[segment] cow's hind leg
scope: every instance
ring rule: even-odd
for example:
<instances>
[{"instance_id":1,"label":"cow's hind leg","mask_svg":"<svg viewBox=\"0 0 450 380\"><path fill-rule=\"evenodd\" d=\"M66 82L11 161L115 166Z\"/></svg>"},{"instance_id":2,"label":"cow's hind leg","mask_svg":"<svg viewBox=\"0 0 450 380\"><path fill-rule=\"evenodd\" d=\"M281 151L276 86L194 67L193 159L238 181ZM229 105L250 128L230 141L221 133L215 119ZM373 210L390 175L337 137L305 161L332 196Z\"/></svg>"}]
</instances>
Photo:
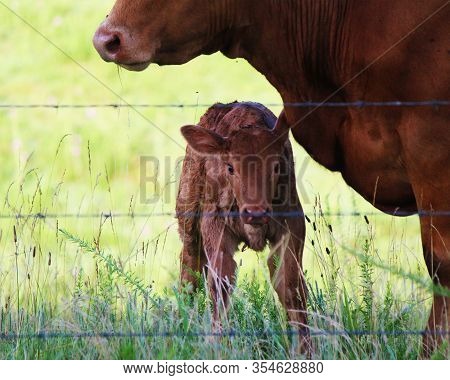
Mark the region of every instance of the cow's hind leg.
<instances>
[{"instance_id":1,"label":"cow's hind leg","mask_svg":"<svg viewBox=\"0 0 450 380\"><path fill-rule=\"evenodd\" d=\"M434 186L428 185L425 179L414 186L417 203L420 214L421 233L424 257L429 273L435 285L439 285L440 289L436 289L433 296L433 302L427 326L423 339L423 356L428 357L439 348L448 352L449 335L447 334L450 329L450 260L450 183L447 187L444 181L441 182L442 188L438 189ZM442 345L447 345L446 350Z\"/></svg>"},{"instance_id":2,"label":"cow's hind leg","mask_svg":"<svg viewBox=\"0 0 450 380\"><path fill-rule=\"evenodd\" d=\"M297 219L291 219L287 221L283 221L282 234L276 241L272 242L272 252L268 260L268 265L272 280L273 285L278 295L280 301L286 310L289 322L293 330L298 333L298 344L297 351L308 356L312 355L312 348L307 325L307 290L302 268L302 260L305 232L304 222Z\"/></svg>"},{"instance_id":3,"label":"cow's hind leg","mask_svg":"<svg viewBox=\"0 0 450 380\"><path fill-rule=\"evenodd\" d=\"M450 241L450 215L439 215L445 211L441 210L429 215L421 215L421 226L425 260L429 273L435 284L441 287L435 291L432 307L428 322L428 326L423 339L423 355L427 357L440 348L448 354L449 350L450 337L448 333L450 329Z\"/></svg>"},{"instance_id":4,"label":"cow's hind leg","mask_svg":"<svg viewBox=\"0 0 450 380\"><path fill-rule=\"evenodd\" d=\"M420 217L422 241L425 261L430 275L435 283L449 289L450 285L450 168L450 138L448 124L449 111L446 107L438 108L424 107L404 114L403 123L398 129L401 138L403 153L399 160L407 170L408 178L413 188L417 208L421 213ZM427 331L424 336L423 343L423 355L428 356L439 346L449 344L449 337L441 334L449 329L449 317L450 297L435 293L431 312L429 318Z\"/></svg>"},{"instance_id":5,"label":"cow's hind leg","mask_svg":"<svg viewBox=\"0 0 450 380\"><path fill-rule=\"evenodd\" d=\"M450 299L449 295L450 285L450 179L442 174L446 173L436 172L441 173L440 177L436 176L435 181L440 184L439 188L429 183L429 179L418 176L413 186L420 215L421 232L424 258L430 275L434 283L442 287L441 291L435 291L427 329L424 334L423 343L423 356L428 357L439 348L448 354L448 347L450 340L448 333L450 329ZM447 345L447 349L441 345Z\"/></svg>"}]
</instances>

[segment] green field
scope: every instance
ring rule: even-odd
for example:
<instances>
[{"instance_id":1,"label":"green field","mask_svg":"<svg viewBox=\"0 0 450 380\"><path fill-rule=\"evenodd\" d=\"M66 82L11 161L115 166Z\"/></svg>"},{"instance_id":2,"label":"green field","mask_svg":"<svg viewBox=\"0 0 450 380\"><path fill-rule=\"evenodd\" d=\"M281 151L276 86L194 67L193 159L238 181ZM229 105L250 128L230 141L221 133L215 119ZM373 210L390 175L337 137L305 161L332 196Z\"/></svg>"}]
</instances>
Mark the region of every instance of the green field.
<instances>
[{"instance_id":1,"label":"green field","mask_svg":"<svg viewBox=\"0 0 450 380\"><path fill-rule=\"evenodd\" d=\"M180 242L173 216L179 168L186 147L178 128L199 121L205 106L179 108L99 108L57 109L1 108L0 241L0 359L85 359L144 358L151 359L264 358L279 359L296 357L288 336L278 333L287 328L283 314L270 287L264 255L247 251L236 255L239 264L238 285L225 327L245 333L217 339L206 336L211 330L210 305L204 291L192 298L178 288ZM91 43L92 34L113 3L109 0L68 2L52 0L42 1L7 0L0 2L0 51L3 61L0 77L0 105L17 104L208 104L246 99L267 104L280 104L280 97L267 81L243 60L229 60L220 55L201 57L182 67L151 67L142 74L130 73L100 60ZM347 187L339 174L333 174L313 162L299 146L294 143L298 177L298 189L306 212L314 223L308 224L304 266L310 287L310 323L314 332L349 330L423 330L433 297L423 261L417 217L395 218L380 213ZM343 336L315 336L315 358L416 358L420 350L420 336ZM53 218L9 218L13 215L39 214ZM109 337L104 334L137 334L132 337ZM368 213L368 224L362 216L350 215L355 212ZM109 219L100 215L111 213L123 214ZM34 338L36 334L63 334ZM272 107L279 114L281 106ZM348 215L331 216L337 212Z\"/></svg>"}]
</instances>

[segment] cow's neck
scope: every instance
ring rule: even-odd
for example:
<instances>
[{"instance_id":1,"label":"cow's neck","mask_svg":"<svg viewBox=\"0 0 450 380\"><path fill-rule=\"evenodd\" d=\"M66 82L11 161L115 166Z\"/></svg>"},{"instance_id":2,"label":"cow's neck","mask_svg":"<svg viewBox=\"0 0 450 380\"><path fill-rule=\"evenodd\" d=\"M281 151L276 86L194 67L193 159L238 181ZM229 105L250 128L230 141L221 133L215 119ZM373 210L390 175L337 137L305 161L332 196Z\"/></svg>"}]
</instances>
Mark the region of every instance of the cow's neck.
<instances>
[{"instance_id":1,"label":"cow's neck","mask_svg":"<svg viewBox=\"0 0 450 380\"><path fill-rule=\"evenodd\" d=\"M308 89L313 88L321 90L337 88L348 67L349 51L348 41L349 0L247 0L247 4L254 4L247 7L250 14L240 13L239 19L227 21L230 26L230 32L225 39L225 45L221 49L223 53L231 58L241 57L247 59L253 66L266 75L268 79L275 87L283 92L290 92L294 90L302 92L305 99L309 97ZM229 11L230 15L237 13Z\"/></svg>"},{"instance_id":2,"label":"cow's neck","mask_svg":"<svg viewBox=\"0 0 450 380\"><path fill-rule=\"evenodd\" d=\"M348 40L349 0L263 0L251 1L254 5L251 9L254 17L249 14L250 23L242 26L227 42L227 47L221 51L229 57L242 57L249 61L257 70L263 74L280 93L284 102L323 101L336 92L329 100L338 101L346 100L344 93L337 91L348 75L344 70L350 67L351 53ZM309 153L321 163L331 169L340 170L337 130L345 118L345 110L334 112L320 111L306 117L308 110L296 108L286 108L289 123L298 125L293 131L295 137L306 149Z\"/></svg>"}]
</instances>

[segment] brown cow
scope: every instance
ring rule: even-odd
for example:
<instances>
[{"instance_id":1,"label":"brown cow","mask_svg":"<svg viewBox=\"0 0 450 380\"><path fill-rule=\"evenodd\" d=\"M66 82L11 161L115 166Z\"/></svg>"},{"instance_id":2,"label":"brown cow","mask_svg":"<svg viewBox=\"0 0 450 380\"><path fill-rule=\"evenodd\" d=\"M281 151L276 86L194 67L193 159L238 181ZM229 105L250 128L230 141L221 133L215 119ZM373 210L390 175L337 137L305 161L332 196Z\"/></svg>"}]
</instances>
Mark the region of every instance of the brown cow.
<instances>
[{"instance_id":1,"label":"brown cow","mask_svg":"<svg viewBox=\"0 0 450 380\"><path fill-rule=\"evenodd\" d=\"M199 126L186 126L182 128L182 133L188 142L188 146L181 176L176 208L180 235L183 242L181 257L181 279L197 286L198 273L207 272L208 285L213 302L213 316L217 329L228 305L228 298L234 284L236 266L233 256L241 242L255 251L261 251L269 244L272 250L268 264L274 287L287 312L289 321L299 332L299 349L304 351L309 349L306 325L306 291L302 268L302 256L305 232L305 223L296 188L292 150L288 138L289 127L278 124L275 128L276 118L267 108L255 103L234 103L227 105L218 104L210 108L202 118Z\"/></svg>"},{"instance_id":2,"label":"brown cow","mask_svg":"<svg viewBox=\"0 0 450 380\"><path fill-rule=\"evenodd\" d=\"M434 99L450 99L450 4L448 0L154 0L117 0L109 17L98 30L94 38L94 44L102 57L131 70L144 70L151 62L163 65L184 63L200 55L220 51L230 58L242 57L246 59L271 82L280 93L285 103L308 101L408 101ZM283 116L291 127L295 139L320 163L331 170L340 171L345 181L376 207L388 213L402 215L419 212L425 261L433 281L450 289L450 107L338 107L302 108L285 105ZM435 294L428 330L450 330L450 298ZM428 333L423 348L432 349L440 339Z\"/></svg>"}]
</instances>

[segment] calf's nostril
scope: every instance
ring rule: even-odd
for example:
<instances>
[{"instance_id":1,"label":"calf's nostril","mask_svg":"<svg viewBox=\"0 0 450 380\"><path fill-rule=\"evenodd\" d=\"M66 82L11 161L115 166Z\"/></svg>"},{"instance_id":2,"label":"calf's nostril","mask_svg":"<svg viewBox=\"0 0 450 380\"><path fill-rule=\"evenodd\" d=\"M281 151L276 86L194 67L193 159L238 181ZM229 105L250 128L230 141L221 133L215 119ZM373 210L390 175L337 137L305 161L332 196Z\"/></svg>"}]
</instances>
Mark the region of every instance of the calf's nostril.
<instances>
[{"instance_id":1,"label":"calf's nostril","mask_svg":"<svg viewBox=\"0 0 450 380\"><path fill-rule=\"evenodd\" d=\"M116 54L120 49L121 43L120 37L117 35L113 35L111 39L110 40L106 42L105 47L108 53L112 54Z\"/></svg>"}]
</instances>

